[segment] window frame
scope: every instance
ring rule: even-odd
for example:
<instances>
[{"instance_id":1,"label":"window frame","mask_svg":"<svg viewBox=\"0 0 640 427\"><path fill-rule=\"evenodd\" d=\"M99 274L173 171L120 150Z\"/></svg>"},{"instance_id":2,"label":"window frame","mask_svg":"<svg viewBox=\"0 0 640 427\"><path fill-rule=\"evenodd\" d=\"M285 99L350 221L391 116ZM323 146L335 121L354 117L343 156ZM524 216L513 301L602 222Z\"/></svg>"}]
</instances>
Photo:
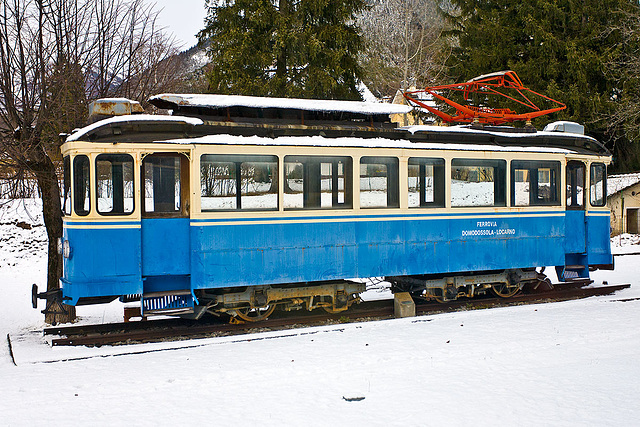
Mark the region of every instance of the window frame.
<instances>
[{"instance_id":1,"label":"window frame","mask_svg":"<svg viewBox=\"0 0 640 427\"><path fill-rule=\"evenodd\" d=\"M136 204L135 200L136 198L135 183L135 161L132 155L125 153L101 153L95 157L94 164L96 175L95 183L96 201L96 212L102 216L131 216L135 211ZM123 212L101 212L99 204L99 189L100 181L98 175L98 162L103 160L105 158L126 158L128 157L131 164L132 206L130 212L126 212L124 201L125 200L124 193L124 185L126 182L124 179L124 172L122 177L123 183L123 189L122 200ZM114 203L115 201L115 187L114 190Z\"/></svg>"},{"instance_id":2,"label":"window frame","mask_svg":"<svg viewBox=\"0 0 640 427\"><path fill-rule=\"evenodd\" d=\"M287 211L304 210L338 210L353 209L353 167L354 161L351 156L331 155L333 156L319 155L285 155L283 158L283 170L281 175L283 178L284 190L282 204L283 210ZM303 166L303 207L287 207L285 198L288 183L287 170L287 163L301 163ZM331 183L332 204L328 207L322 207L322 177L321 164L328 163L332 164ZM311 192L304 190L313 184L320 184L320 190L318 193L319 205L304 206L308 203ZM333 166L339 162L343 162L344 166L343 176L344 184L343 188L344 196L344 202L338 202L338 196L340 191L338 182L340 178L337 169ZM318 170L319 181L315 183L308 182L305 178L314 171L309 170L307 164L313 164Z\"/></svg>"},{"instance_id":3,"label":"window frame","mask_svg":"<svg viewBox=\"0 0 640 427\"><path fill-rule=\"evenodd\" d=\"M63 158L63 197L62 216L71 216L73 211L72 194L71 188L72 186L71 155L65 155Z\"/></svg>"},{"instance_id":4,"label":"window frame","mask_svg":"<svg viewBox=\"0 0 640 427\"><path fill-rule=\"evenodd\" d=\"M419 191L419 204L416 206L407 206L411 209L422 208L445 208L446 194L445 161L443 158L421 157L408 157L408 171L411 166L418 166L419 170L417 178L420 184L427 175L420 173L429 165L433 166L433 185L434 197L432 202L426 202L424 195L424 188L426 184L420 187L423 191ZM411 193L407 185L407 194ZM407 173L408 181L410 178L409 173Z\"/></svg>"},{"instance_id":5,"label":"window frame","mask_svg":"<svg viewBox=\"0 0 640 427\"><path fill-rule=\"evenodd\" d=\"M360 185L359 191L360 209L396 209L400 207L400 188L399 165L399 158L396 156L361 156L359 163L359 184L363 178L361 171L361 165L379 164L383 164L387 166L387 171L386 176L387 182L386 195L387 197L386 206L362 206L362 186Z\"/></svg>"},{"instance_id":6,"label":"window frame","mask_svg":"<svg viewBox=\"0 0 640 427\"><path fill-rule=\"evenodd\" d=\"M449 201L451 208L457 209L474 208L507 207L507 161L504 159L489 159L467 158L452 158L450 162L451 167L449 179L452 185L451 194L449 194ZM453 175L455 167L494 167L494 180L492 181L494 185L494 200L492 205L453 205L453 198L454 194L453 187Z\"/></svg>"},{"instance_id":7,"label":"window frame","mask_svg":"<svg viewBox=\"0 0 640 427\"><path fill-rule=\"evenodd\" d=\"M510 161L511 191L511 207L523 208L539 206L562 206L562 200L560 192L561 186L561 162L553 160L518 160ZM555 193L555 201L543 202L539 201L538 196L539 185L533 185L538 183L538 171L541 169L550 169L552 176L555 172L555 181L550 175L551 187L552 192ZM521 170L527 170L530 176L529 181L529 203L526 205L516 205L516 169ZM533 171L537 172L534 175Z\"/></svg>"},{"instance_id":8,"label":"window frame","mask_svg":"<svg viewBox=\"0 0 640 427\"><path fill-rule=\"evenodd\" d=\"M581 169L583 170L581 184L582 182L582 204L580 205L566 204L566 210L585 210L587 202L586 187L586 176L587 168L585 162L578 160L571 160L567 162L565 174L566 180L564 187L564 202L567 203L568 188L569 186L573 190L574 186L573 179L580 179L577 175L577 170ZM573 203L573 191L570 197ZM576 192L576 202L577 200L577 189ZM570 180L570 172L572 175ZM576 173L573 173L574 169ZM577 185L575 185L576 189Z\"/></svg>"},{"instance_id":9,"label":"window frame","mask_svg":"<svg viewBox=\"0 0 640 427\"><path fill-rule=\"evenodd\" d=\"M278 184L279 170L279 159L277 155L261 154L252 155L250 154L227 154L205 153L200 156L199 164L200 200L200 212L237 212L241 211L252 212L263 212L278 211L281 202L279 196ZM202 204L202 169L203 165L206 161L207 156L217 158L209 163L235 163L236 171L234 179L236 187L236 204L235 208L203 209ZM273 163L275 167L275 171L270 174L272 179L276 184L276 193L263 193L265 194L276 194L276 206L267 208L242 208L242 177L241 168L243 163ZM238 171L240 171L240 175L238 177ZM246 195L243 197L252 197ZM269 161L264 161L269 158Z\"/></svg>"},{"instance_id":10,"label":"window frame","mask_svg":"<svg viewBox=\"0 0 640 427\"><path fill-rule=\"evenodd\" d=\"M91 212L92 208L91 185L91 162L89 156L84 154L73 156L72 169L72 193L73 213L78 216L88 216ZM84 210L85 199L82 199L83 203L81 209L79 203L80 199L78 198L79 192L79 184L84 180L83 189L87 192L88 205L88 209ZM78 165L81 161L86 163L86 170L87 172L86 177L83 175L78 175L78 170L83 169L85 165Z\"/></svg>"},{"instance_id":11,"label":"window frame","mask_svg":"<svg viewBox=\"0 0 640 427\"><path fill-rule=\"evenodd\" d=\"M600 162L595 162L590 164L589 173L590 173L589 184L589 202L590 206L595 207L605 207L607 204L607 164ZM603 177L602 181L603 191L602 204L594 204L592 199L591 190L592 186L598 185L594 181L594 171L596 167L603 167Z\"/></svg>"}]
</instances>

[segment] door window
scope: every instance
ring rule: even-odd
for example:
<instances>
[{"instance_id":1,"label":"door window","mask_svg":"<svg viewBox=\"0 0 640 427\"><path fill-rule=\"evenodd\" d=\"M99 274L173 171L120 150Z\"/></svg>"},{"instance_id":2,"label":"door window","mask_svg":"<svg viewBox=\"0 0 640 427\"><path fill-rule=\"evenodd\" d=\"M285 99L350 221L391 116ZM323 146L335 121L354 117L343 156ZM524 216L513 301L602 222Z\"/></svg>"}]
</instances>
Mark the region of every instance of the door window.
<instances>
[{"instance_id":1,"label":"door window","mask_svg":"<svg viewBox=\"0 0 640 427\"><path fill-rule=\"evenodd\" d=\"M584 163L576 161L570 161L567 165L566 176L567 174L566 193L566 201L567 209L584 209L584 197L585 175L585 167Z\"/></svg>"},{"instance_id":2,"label":"door window","mask_svg":"<svg viewBox=\"0 0 640 427\"><path fill-rule=\"evenodd\" d=\"M145 157L142 164L143 192L143 212L148 216L181 216L188 215L187 208L189 175L188 159L184 155L178 154L153 154Z\"/></svg>"}]
</instances>

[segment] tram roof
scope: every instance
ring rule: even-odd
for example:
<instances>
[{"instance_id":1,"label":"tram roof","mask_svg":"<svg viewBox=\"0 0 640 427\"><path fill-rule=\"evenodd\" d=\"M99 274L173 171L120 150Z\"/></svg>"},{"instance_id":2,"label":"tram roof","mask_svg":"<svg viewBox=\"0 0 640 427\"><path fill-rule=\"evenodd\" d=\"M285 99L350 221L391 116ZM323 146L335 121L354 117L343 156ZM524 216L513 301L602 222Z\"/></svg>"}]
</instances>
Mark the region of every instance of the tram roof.
<instances>
[{"instance_id":1,"label":"tram roof","mask_svg":"<svg viewBox=\"0 0 640 427\"><path fill-rule=\"evenodd\" d=\"M381 148L437 149L473 151L501 151L555 153L586 153L610 156L608 152L601 143L589 136L560 132L531 131L527 132L513 132L513 128L474 129L467 126L416 126L398 129L372 129L364 126L359 128L332 126L302 126L257 124L253 126L246 124L211 122L199 118L159 115L130 115L109 118L80 129L67 138L67 142L75 141L136 143L141 142L189 144L311 146Z\"/></svg>"},{"instance_id":2,"label":"tram roof","mask_svg":"<svg viewBox=\"0 0 640 427\"><path fill-rule=\"evenodd\" d=\"M210 94L160 94L150 98L149 102L157 107L174 110L186 107L201 107L215 109L234 107L243 107L255 109L282 109L327 112L333 113L337 112L356 113L366 115L376 115L403 114L411 112L413 108L408 105L354 101L307 99L264 97Z\"/></svg>"}]
</instances>

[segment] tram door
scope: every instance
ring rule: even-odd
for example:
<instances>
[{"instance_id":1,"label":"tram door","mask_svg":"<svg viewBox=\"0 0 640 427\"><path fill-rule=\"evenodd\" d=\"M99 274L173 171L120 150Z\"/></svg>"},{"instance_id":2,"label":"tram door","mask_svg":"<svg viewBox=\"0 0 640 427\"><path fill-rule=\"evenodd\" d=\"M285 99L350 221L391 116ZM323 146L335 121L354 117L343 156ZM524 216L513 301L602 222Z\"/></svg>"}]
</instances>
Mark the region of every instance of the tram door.
<instances>
[{"instance_id":1,"label":"tram door","mask_svg":"<svg viewBox=\"0 0 640 427\"><path fill-rule=\"evenodd\" d=\"M141 175L142 179L142 271L145 293L170 291L178 289L189 289L190 258L189 217L189 159L184 153L157 153L147 155L143 158Z\"/></svg>"},{"instance_id":2,"label":"tram door","mask_svg":"<svg viewBox=\"0 0 640 427\"><path fill-rule=\"evenodd\" d=\"M585 186L585 175L586 167L583 162L575 161L571 161L567 163L566 172L566 209L565 236L565 249L566 253L575 254L582 254L586 252L586 232L585 205L586 201Z\"/></svg>"}]
</instances>

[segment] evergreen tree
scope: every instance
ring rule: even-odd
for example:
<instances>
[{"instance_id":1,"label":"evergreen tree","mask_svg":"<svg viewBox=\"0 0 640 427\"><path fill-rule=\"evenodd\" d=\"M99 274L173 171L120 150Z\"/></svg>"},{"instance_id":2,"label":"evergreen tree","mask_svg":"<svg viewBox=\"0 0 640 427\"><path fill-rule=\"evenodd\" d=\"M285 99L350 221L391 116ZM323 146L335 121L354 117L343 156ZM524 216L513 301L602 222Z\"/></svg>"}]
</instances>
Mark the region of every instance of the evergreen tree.
<instances>
[{"instance_id":1,"label":"evergreen tree","mask_svg":"<svg viewBox=\"0 0 640 427\"><path fill-rule=\"evenodd\" d=\"M607 129L606 117L610 113L617 85L607 71L607 64L622 52L621 33L612 29L621 12L630 10L634 3L630 0L530 0L524 1L502 0L451 0L457 9L447 14L452 27L452 54L449 61L453 77L457 80L464 80L486 73L503 70L513 70L518 74L524 84L536 91L565 103L568 108L554 116L541 117L538 122L561 119L577 121L586 125L589 132L602 139Z\"/></svg>"},{"instance_id":2,"label":"evergreen tree","mask_svg":"<svg viewBox=\"0 0 640 427\"><path fill-rule=\"evenodd\" d=\"M365 0L226 0L208 2L208 15L205 28L199 34L199 41L209 45L208 52L213 62L209 75L209 90L214 93L286 97L342 99L360 99L357 83L362 73L357 61L357 55L364 45L353 17L365 7Z\"/></svg>"}]
</instances>

